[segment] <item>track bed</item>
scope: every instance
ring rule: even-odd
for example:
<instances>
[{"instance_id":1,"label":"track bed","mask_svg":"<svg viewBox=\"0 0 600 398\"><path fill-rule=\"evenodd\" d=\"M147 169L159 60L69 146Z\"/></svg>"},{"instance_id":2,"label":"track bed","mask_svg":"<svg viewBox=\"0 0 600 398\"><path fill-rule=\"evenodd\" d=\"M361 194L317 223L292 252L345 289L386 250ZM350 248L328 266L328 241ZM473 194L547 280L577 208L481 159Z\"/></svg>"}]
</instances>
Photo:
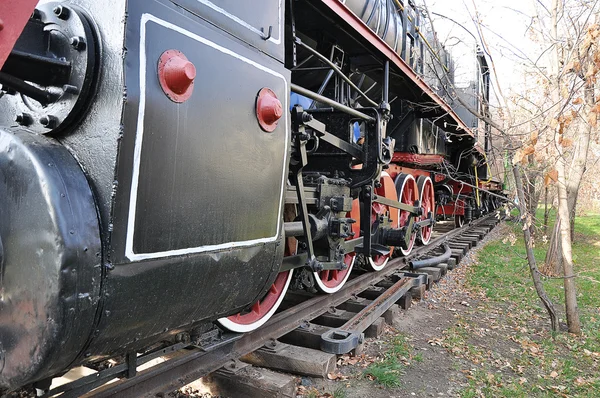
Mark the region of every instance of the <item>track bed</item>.
<instances>
[{"instance_id":1,"label":"track bed","mask_svg":"<svg viewBox=\"0 0 600 398\"><path fill-rule=\"evenodd\" d=\"M250 367L248 363L293 374L324 377L335 369L336 354L361 351L362 343L362 331L366 337L377 337L383 330L384 322L391 324L399 311L409 309L412 299L420 299L426 290L460 262L468 250L476 245L499 222L493 213L461 228L454 228L454 222L438 222L430 245L416 247L410 256L393 258L381 272L356 272L340 291L328 295L289 291L280 311L260 329L246 334L222 333L212 329L192 344L186 341L136 358L135 362L130 358L108 369L80 378L55 389L52 394L64 391L63 396L109 397L161 396L216 371L210 379L226 394L227 386L246 391L251 396L275 396L268 392L274 390L276 394L282 394L288 384L274 373L260 368ZM354 320L362 321L358 341L353 344L335 343L323 346L323 334L344 330ZM414 270L409 269L409 261L437 256L445 251L442 245L447 245L451 251L451 257L443 263ZM120 380L103 386L114 378ZM331 353L323 352L323 347Z\"/></svg>"}]
</instances>

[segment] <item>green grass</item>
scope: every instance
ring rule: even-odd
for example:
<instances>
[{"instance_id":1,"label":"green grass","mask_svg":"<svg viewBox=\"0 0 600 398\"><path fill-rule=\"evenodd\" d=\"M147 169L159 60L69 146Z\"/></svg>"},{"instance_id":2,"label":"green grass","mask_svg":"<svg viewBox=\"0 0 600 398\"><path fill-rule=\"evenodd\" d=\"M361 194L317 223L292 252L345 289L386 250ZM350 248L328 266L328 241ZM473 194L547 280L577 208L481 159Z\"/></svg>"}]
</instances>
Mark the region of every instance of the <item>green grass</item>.
<instances>
[{"instance_id":1,"label":"green grass","mask_svg":"<svg viewBox=\"0 0 600 398\"><path fill-rule=\"evenodd\" d=\"M325 391L320 391L315 388L309 389L303 397L310 398L317 398L327 396L325 397L340 398L347 398L347 392L345 387L341 386L336 388L333 392L330 393Z\"/></svg>"},{"instance_id":2,"label":"green grass","mask_svg":"<svg viewBox=\"0 0 600 398\"><path fill-rule=\"evenodd\" d=\"M406 365L413 360L419 362L423 360L421 353L413 354L413 348L409 342L408 337L402 334L398 334L393 336L390 342L390 346L382 360L373 363L364 371L364 375L371 378L379 384L387 388L399 387L401 384L400 377Z\"/></svg>"},{"instance_id":3,"label":"green grass","mask_svg":"<svg viewBox=\"0 0 600 398\"><path fill-rule=\"evenodd\" d=\"M333 396L333 398L346 398L347 394L347 392L345 388L343 387L337 387L332 394Z\"/></svg>"},{"instance_id":4,"label":"green grass","mask_svg":"<svg viewBox=\"0 0 600 398\"><path fill-rule=\"evenodd\" d=\"M526 259L526 254L520 225L515 225L511 232L517 239L513 246L508 242L498 241L488 244L479 255L480 260L486 260L481 266L475 268L475 272L471 273L470 281L472 285L483 288L489 298L497 300L510 297L522 308L530 308L531 304L538 301L536 293L532 286L530 273ZM599 315L600 305L600 215L590 215L581 217L577 217L575 225L575 238L573 244L573 254L575 265L575 272L580 275L576 280L576 284L578 292L578 301L581 312L582 318L586 323L590 332L598 331L598 323L593 320L594 313ZM563 279L557 278L553 279L549 278L544 280L544 285L551 299L557 304L564 303ZM540 231L536 235L534 252L539 267L543 264L547 248ZM552 229L555 213L550 216L549 232ZM543 210L539 210L537 216L538 220L543 218Z\"/></svg>"},{"instance_id":5,"label":"green grass","mask_svg":"<svg viewBox=\"0 0 600 398\"><path fill-rule=\"evenodd\" d=\"M487 299L485 305L488 312L493 310L498 313L506 335L499 334L499 339L510 339L505 345L512 344L512 349L516 351L511 359L513 369L523 369L522 373L507 371L496 374L493 366L488 365L491 347L471 345L468 321L459 322L446 333L446 348L458 350L466 359L487 358L486 365L474 373L461 393L462 397L489 396L519 397L540 396L559 396L600 397L600 358L596 353L600 353L600 214L590 214L576 218L573 249L578 297L578 302L583 329L583 336L576 336L563 332L556 334L550 334L546 311L542 307L533 286L526 258L521 225L512 226L504 240L489 243L479 252L477 264L472 267L468 274L468 286L483 293ZM544 287L557 308L564 323L564 295L563 280L559 278L543 278ZM542 241L542 229L537 226L534 253L539 267L543 264L548 245ZM548 231L552 231L555 213L551 213ZM538 221L543 221L543 208L536 216ZM533 344L535 352L530 351Z\"/></svg>"},{"instance_id":6,"label":"green grass","mask_svg":"<svg viewBox=\"0 0 600 398\"><path fill-rule=\"evenodd\" d=\"M401 370L403 369L403 365L399 362L397 358L389 357L380 362L371 364L365 371L365 374L372 377L379 384L387 388L399 387L401 384L400 380Z\"/></svg>"}]
</instances>

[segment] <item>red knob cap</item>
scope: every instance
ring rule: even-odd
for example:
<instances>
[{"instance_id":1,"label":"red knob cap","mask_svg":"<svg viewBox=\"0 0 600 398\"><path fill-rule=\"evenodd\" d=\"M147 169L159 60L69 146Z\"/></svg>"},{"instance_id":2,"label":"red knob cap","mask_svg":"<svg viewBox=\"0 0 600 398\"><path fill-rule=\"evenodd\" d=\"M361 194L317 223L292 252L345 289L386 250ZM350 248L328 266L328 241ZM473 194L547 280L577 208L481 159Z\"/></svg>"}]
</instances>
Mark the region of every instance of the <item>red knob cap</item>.
<instances>
[{"instance_id":1,"label":"red knob cap","mask_svg":"<svg viewBox=\"0 0 600 398\"><path fill-rule=\"evenodd\" d=\"M258 94L256 104L256 113L259 124L264 131L271 132L277 127L278 121L283 116L283 110L282 105L273 91L268 88L262 88Z\"/></svg>"},{"instance_id":2,"label":"red knob cap","mask_svg":"<svg viewBox=\"0 0 600 398\"><path fill-rule=\"evenodd\" d=\"M196 74L196 67L186 58L184 54L176 50L167 50L161 56L159 60L158 69L159 80L162 88L166 95L172 100L179 103L183 102L189 98L193 91L193 85Z\"/></svg>"}]
</instances>

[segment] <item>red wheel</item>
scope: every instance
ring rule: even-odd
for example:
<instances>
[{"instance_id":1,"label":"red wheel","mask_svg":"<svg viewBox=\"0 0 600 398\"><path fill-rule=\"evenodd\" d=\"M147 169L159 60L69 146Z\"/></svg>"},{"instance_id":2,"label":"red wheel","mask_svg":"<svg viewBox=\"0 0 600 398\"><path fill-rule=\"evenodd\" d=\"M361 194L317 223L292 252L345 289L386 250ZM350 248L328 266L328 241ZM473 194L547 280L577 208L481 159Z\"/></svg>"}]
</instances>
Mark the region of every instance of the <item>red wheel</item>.
<instances>
[{"instance_id":1,"label":"red wheel","mask_svg":"<svg viewBox=\"0 0 600 398\"><path fill-rule=\"evenodd\" d=\"M413 176L408 174L399 174L396 179L395 184L398 196L400 202L412 206L419 197L419 191L415 180ZM399 227L407 226L410 214L408 211L398 210L398 215ZM406 256L411 252L415 242L416 237L416 233L413 231L411 235L409 244L407 249L400 248L402 254Z\"/></svg>"},{"instance_id":2,"label":"red wheel","mask_svg":"<svg viewBox=\"0 0 600 398\"><path fill-rule=\"evenodd\" d=\"M455 215L454 218L455 226L456 228L460 228L463 227L464 223L464 215Z\"/></svg>"},{"instance_id":3,"label":"red wheel","mask_svg":"<svg viewBox=\"0 0 600 398\"><path fill-rule=\"evenodd\" d=\"M223 327L231 331L241 333L253 331L263 325L276 311L283 299L291 281L293 274L293 270L279 273L271 286L261 299L248 308L237 314L222 318L217 320ZM289 256L296 252L297 246L297 239L288 237L285 241L285 249L284 256ZM296 213L294 206L289 207L286 205L284 212L284 220L293 220Z\"/></svg>"},{"instance_id":4,"label":"red wheel","mask_svg":"<svg viewBox=\"0 0 600 398\"><path fill-rule=\"evenodd\" d=\"M345 254L344 261L348 268L344 270L326 270L318 272L314 272L315 281L319 290L325 293L333 293L339 291L346 281L351 273L356 256L356 253ZM355 234L352 239L358 237L360 234L360 205L358 199L354 199L352 209L347 216L356 220L356 223L352 224L352 230Z\"/></svg>"},{"instance_id":5,"label":"red wheel","mask_svg":"<svg viewBox=\"0 0 600 398\"><path fill-rule=\"evenodd\" d=\"M434 214L435 208L435 201L433 184L430 177L419 176L417 180L417 185L419 193L421 207L423 215L420 219L427 219L429 212ZM418 238L423 245L426 245L430 242L433 230L433 225L422 227L418 233Z\"/></svg>"},{"instance_id":6,"label":"red wheel","mask_svg":"<svg viewBox=\"0 0 600 398\"><path fill-rule=\"evenodd\" d=\"M396 210L380 203L373 203L372 207L371 218L372 232L375 232L379 225L379 218L382 216L388 216L392 221L391 228L398 228L398 218L391 212ZM376 194L398 202L398 198L393 181L387 172L382 172L380 180L381 186L375 190ZM394 249L392 246L389 253L385 255L381 255L369 256L368 262L373 271L379 271L383 269L389 260Z\"/></svg>"},{"instance_id":7,"label":"red wheel","mask_svg":"<svg viewBox=\"0 0 600 398\"><path fill-rule=\"evenodd\" d=\"M279 273L277 277L263 298L253 304L250 308L239 313L228 317L218 319L219 323L228 330L241 333L253 331L263 325L276 311L284 297L290 283L294 271L292 270Z\"/></svg>"}]
</instances>

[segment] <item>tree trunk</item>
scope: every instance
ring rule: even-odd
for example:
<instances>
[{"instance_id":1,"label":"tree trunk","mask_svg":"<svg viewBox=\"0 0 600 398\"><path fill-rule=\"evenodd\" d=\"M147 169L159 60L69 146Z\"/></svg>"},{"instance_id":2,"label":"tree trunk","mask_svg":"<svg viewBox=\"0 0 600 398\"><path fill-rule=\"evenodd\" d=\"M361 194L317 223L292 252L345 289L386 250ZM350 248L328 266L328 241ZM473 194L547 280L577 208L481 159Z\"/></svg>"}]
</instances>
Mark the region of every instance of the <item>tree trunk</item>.
<instances>
[{"instance_id":1,"label":"tree trunk","mask_svg":"<svg viewBox=\"0 0 600 398\"><path fill-rule=\"evenodd\" d=\"M568 196L569 202L569 208L570 226L571 242L574 242L576 210L577 201L579 190L579 185L576 190L573 192L568 192L569 198Z\"/></svg>"},{"instance_id":2,"label":"tree trunk","mask_svg":"<svg viewBox=\"0 0 600 398\"><path fill-rule=\"evenodd\" d=\"M581 327L577 302L577 295L574 276L574 270L572 256L572 252L570 220L570 215L566 182L566 175L564 154L561 153L557 163L558 177L558 212L561 250L559 254L562 258L564 277L565 303L566 309L567 321L569 332L576 334L581 334Z\"/></svg>"},{"instance_id":3,"label":"tree trunk","mask_svg":"<svg viewBox=\"0 0 600 398\"><path fill-rule=\"evenodd\" d=\"M529 228L523 228L523 232L528 263L536 291L539 297L547 311L550 318L551 326L551 331L558 331L558 319L555 307L547 295L544 289L537 266L533 251L530 232ZM522 216L527 215L527 206L519 166L515 165L513 168L513 173L515 178L517 193L519 200L519 209Z\"/></svg>"},{"instance_id":4,"label":"tree trunk","mask_svg":"<svg viewBox=\"0 0 600 398\"><path fill-rule=\"evenodd\" d=\"M546 269L553 270L553 275L562 275L563 268L561 252L562 251L562 247L560 243L560 224L561 222L558 216L557 216L554 227L551 234L548 248L545 259Z\"/></svg>"},{"instance_id":5,"label":"tree trunk","mask_svg":"<svg viewBox=\"0 0 600 398\"><path fill-rule=\"evenodd\" d=\"M547 236L548 222L549 215L548 202L548 186L545 187L544 200L544 213L543 230L544 236Z\"/></svg>"}]
</instances>

